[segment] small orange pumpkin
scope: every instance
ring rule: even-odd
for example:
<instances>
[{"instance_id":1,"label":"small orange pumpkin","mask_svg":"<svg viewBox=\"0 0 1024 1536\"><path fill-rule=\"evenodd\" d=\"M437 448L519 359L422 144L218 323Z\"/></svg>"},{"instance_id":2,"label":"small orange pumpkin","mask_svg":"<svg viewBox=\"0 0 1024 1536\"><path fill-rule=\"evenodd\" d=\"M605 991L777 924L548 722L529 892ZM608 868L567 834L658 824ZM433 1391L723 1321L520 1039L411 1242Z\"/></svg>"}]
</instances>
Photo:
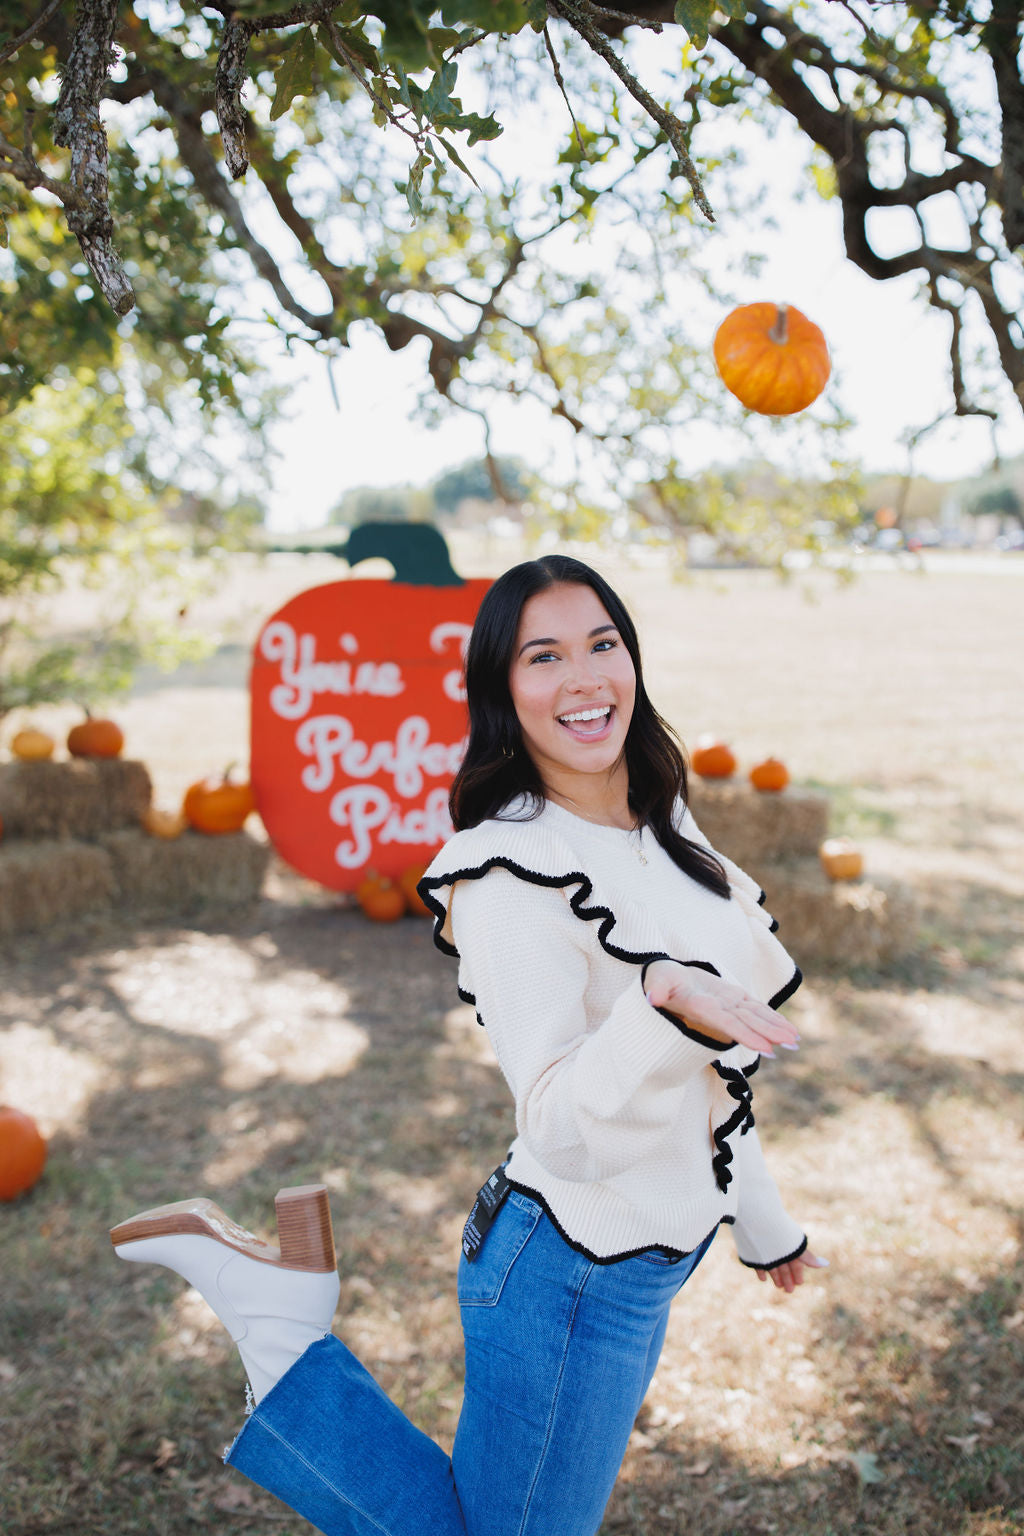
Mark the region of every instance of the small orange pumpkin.
<instances>
[{"instance_id":1,"label":"small orange pumpkin","mask_svg":"<svg viewBox=\"0 0 1024 1536\"><path fill-rule=\"evenodd\" d=\"M189 826L198 831L210 835L235 833L241 830L247 817L256 808L250 783L231 780L231 767L222 774L209 776L189 786L183 799L182 814Z\"/></svg>"},{"instance_id":2,"label":"small orange pumpkin","mask_svg":"<svg viewBox=\"0 0 1024 1536\"><path fill-rule=\"evenodd\" d=\"M757 764L750 770L749 779L754 788L763 792L780 792L790 783L789 771L782 761L770 756Z\"/></svg>"},{"instance_id":3,"label":"small orange pumpkin","mask_svg":"<svg viewBox=\"0 0 1024 1536\"><path fill-rule=\"evenodd\" d=\"M142 815L141 820L142 827L149 835L161 840L173 840L180 836L189 825L183 811L173 811L150 805Z\"/></svg>"},{"instance_id":4,"label":"small orange pumpkin","mask_svg":"<svg viewBox=\"0 0 1024 1536\"><path fill-rule=\"evenodd\" d=\"M691 756L691 766L698 775L705 778L728 778L736 771L737 759L728 745L711 735L704 735L698 738Z\"/></svg>"},{"instance_id":5,"label":"small orange pumpkin","mask_svg":"<svg viewBox=\"0 0 1024 1536\"><path fill-rule=\"evenodd\" d=\"M819 857L826 874L832 881L857 880L863 872L864 863L863 854L853 841L846 837L833 837L825 840L820 846Z\"/></svg>"},{"instance_id":6,"label":"small orange pumpkin","mask_svg":"<svg viewBox=\"0 0 1024 1536\"><path fill-rule=\"evenodd\" d=\"M416 888L428 867L425 863L411 867L403 872L399 878L398 883L406 903L406 908L409 914L415 916L431 916L430 910L422 900Z\"/></svg>"},{"instance_id":7,"label":"small orange pumpkin","mask_svg":"<svg viewBox=\"0 0 1024 1536\"><path fill-rule=\"evenodd\" d=\"M113 720L91 716L87 711L86 719L70 729L67 739L67 749L72 756L90 758L117 758L124 747L124 736L122 730Z\"/></svg>"},{"instance_id":8,"label":"small orange pumpkin","mask_svg":"<svg viewBox=\"0 0 1024 1536\"><path fill-rule=\"evenodd\" d=\"M10 749L15 758L25 761L38 761L47 760L52 757L56 744L53 737L36 727L28 726L18 731L11 740Z\"/></svg>"},{"instance_id":9,"label":"small orange pumpkin","mask_svg":"<svg viewBox=\"0 0 1024 1536\"><path fill-rule=\"evenodd\" d=\"M830 377L831 367L827 344L821 329L791 305L763 302L741 306L730 313L716 331L713 346L715 362L723 382L745 407L758 413L775 416L791 415L806 408L820 395Z\"/></svg>"},{"instance_id":10,"label":"small orange pumpkin","mask_svg":"<svg viewBox=\"0 0 1024 1536\"><path fill-rule=\"evenodd\" d=\"M47 1143L31 1116L9 1106L0 1106L0 1201L12 1201L31 1188L41 1176L47 1157Z\"/></svg>"},{"instance_id":11,"label":"small orange pumpkin","mask_svg":"<svg viewBox=\"0 0 1024 1536\"><path fill-rule=\"evenodd\" d=\"M356 889L357 900L364 914L374 922L395 922L406 914L406 898L400 885L388 878L371 871Z\"/></svg>"}]
</instances>

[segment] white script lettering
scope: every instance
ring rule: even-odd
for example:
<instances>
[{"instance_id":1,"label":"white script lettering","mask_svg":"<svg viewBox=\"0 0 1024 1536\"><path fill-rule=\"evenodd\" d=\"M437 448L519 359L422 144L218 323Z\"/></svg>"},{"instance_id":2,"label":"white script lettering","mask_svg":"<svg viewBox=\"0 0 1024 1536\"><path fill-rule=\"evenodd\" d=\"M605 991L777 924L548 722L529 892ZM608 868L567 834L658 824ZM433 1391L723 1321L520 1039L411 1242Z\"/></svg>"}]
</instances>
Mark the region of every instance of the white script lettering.
<instances>
[{"instance_id":1,"label":"white script lettering","mask_svg":"<svg viewBox=\"0 0 1024 1536\"><path fill-rule=\"evenodd\" d=\"M372 785L354 786L339 791L331 800L329 816L335 824L350 829L352 836L336 845L335 860L344 869L359 869L365 866L371 857L373 845L372 833L377 832L377 844L394 843L421 845L440 845L452 836L453 829L448 810L448 790L441 787L431 790L423 806L406 810L394 803L386 790Z\"/></svg>"},{"instance_id":2,"label":"white script lettering","mask_svg":"<svg viewBox=\"0 0 1024 1536\"><path fill-rule=\"evenodd\" d=\"M270 691L270 705L278 716L292 721L307 714L316 695L327 693L345 697L357 694L393 697L404 692L405 683L398 663L347 660L316 661L316 637L308 632L298 636L290 624L279 620L267 625L260 640L260 651L267 660L279 662L282 681ZM339 637L341 646L351 655L355 648L352 635L346 634Z\"/></svg>"},{"instance_id":3,"label":"white script lettering","mask_svg":"<svg viewBox=\"0 0 1024 1536\"><path fill-rule=\"evenodd\" d=\"M432 651L439 655L443 654L450 640L458 641L462 665L460 669L447 672L442 681L442 688L446 696L456 702L464 702L466 698L464 667L466 652L471 631L471 624L452 621L437 625L431 633L429 642Z\"/></svg>"},{"instance_id":4,"label":"white script lettering","mask_svg":"<svg viewBox=\"0 0 1024 1536\"><path fill-rule=\"evenodd\" d=\"M323 792L331 786L336 766L342 777L349 779L366 779L382 773L391 776L396 794L410 799L421 792L424 778L453 777L464 756L465 741L449 744L430 742L430 724L423 716L411 715L400 724L393 741L380 741L370 744L357 738L350 719L335 715L310 716L296 729L296 745L301 753L315 760L302 771L301 782L311 792Z\"/></svg>"}]
</instances>

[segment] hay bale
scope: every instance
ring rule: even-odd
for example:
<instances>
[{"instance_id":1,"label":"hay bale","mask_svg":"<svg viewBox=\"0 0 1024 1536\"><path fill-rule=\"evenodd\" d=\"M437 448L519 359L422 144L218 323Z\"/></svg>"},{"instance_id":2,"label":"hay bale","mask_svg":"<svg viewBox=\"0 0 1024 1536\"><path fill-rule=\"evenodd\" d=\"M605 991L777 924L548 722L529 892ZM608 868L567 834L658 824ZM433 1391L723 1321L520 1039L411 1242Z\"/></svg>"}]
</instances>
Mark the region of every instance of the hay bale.
<instances>
[{"instance_id":1,"label":"hay bale","mask_svg":"<svg viewBox=\"0 0 1024 1536\"><path fill-rule=\"evenodd\" d=\"M816 860L776 866L766 880L767 907L779 924L779 938L804 970L816 963L847 967L885 965L914 947L917 934L917 910L911 894L896 883L876 884L869 881L829 882Z\"/></svg>"},{"instance_id":2,"label":"hay bale","mask_svg":"<svg viewBox=\"0 0 1024 1536\"><path fill-rule=\"evenodd\" d=\"M145 915L186 914L212 908L238 906L255 900L259 895L271 848L244 832L211 837L190 831L173 840L159 840L139 830L123 830L104 835L99 842L112 861L117 905Z\"/></svg>"},{"instance_id":3,"label":"hay bale","mask_svg":"<svg viewBox=\"0 0 1024 1536\"><path fill-rule=\"evenodd\" d=\"M137 826L153 795L150 777L144 763L122 759L71 759L67 761L11 762L0 765L0 812L6 836L14 838L47 839L67 837L91 840L121 827Z\"/></svg>"},{"instance_id":4,"label":"hay bale","mask_svg":"<svg viewBox=\"0 0 1024 1536\"><path fill-rule=\"evenodd\" d=\"M111 908L115 888L111 858L101 847L69 839L0 843L0 937L45 929L58 922Z\"/></svg>"},{"instance_id":5,"label":"hay bale","mask_svg":"<svg viewBox=\"0 0 1024 1536\"><path fill-rule=\"evenodd\" d=\"M692 774L690 780L690 802L695 820L713 845L764 885L768 871L779 860L815 855L828 830L829 803L824 795L805 790L789 788L777 793L758 792L745 782L702 780Z\"/></svg>"}]
</instances>

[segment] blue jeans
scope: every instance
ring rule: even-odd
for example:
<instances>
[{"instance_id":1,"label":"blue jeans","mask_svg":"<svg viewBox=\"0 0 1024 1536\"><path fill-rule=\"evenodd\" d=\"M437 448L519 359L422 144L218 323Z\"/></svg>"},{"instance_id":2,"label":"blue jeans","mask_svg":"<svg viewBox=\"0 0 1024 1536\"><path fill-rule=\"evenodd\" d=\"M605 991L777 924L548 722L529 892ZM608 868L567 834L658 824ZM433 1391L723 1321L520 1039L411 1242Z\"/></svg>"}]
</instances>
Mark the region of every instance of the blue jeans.
<instances>
[{"instance_id":1,"label":"blue jeans","mask_svg":"<svg viewBox=\"0 0 1024 1536\"><path fill-rule=\"evenodd\" d=\"M331 1335L311 1346L257 1406L225 1459L330 1536L593 1536L600 1525L632 1428L660 1355L672 1300L712 1243L712 1233L691 1256L676 1261L656 1250L610 1265L597 1265L568 1246L537 1203L514 1189L501 1209L473 1265L460 1261L458 1287L466 1351L465 1394L451 1459L404 1416L340 1340Z\"/></svg>"}]
</instances>

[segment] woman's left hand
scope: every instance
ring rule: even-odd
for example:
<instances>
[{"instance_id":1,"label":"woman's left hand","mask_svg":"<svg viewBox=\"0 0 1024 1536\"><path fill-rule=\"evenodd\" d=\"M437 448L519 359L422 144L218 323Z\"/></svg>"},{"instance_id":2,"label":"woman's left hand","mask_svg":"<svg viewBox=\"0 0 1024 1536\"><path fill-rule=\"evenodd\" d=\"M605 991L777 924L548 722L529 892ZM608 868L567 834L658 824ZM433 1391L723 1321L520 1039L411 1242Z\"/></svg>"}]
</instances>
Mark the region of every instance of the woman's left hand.
<instances>
[{"instance_id":1,"label":"woman's left hand","mask_svg":"<svg viewBox=\"0 0 1024 1536\"><path fill-rule=\"evenodd\" d=\"M766 1056L773 1056L775 1044L793 1050L799 1038L798 1031L791 1022L736 984L718 975L666 958L650 962L646 968L647 1001L654 1007L670 1012L698 1031L728 1047L739 1043Z\"/></svg>"},{"instance_id":2,"label":"woman's left hand","mask_svg":"<svg viewBox=\"0 0 1024 1536\"><path fill-rule=\"evenodd\" d=\"M776 1287L790 1293L804 1282L804 1269L820 1269L829 1267L828 1260L815 1255L808 1249L800 1256L767 1270L757 1269L755 1272L759 1281L771 1280Z\"/></svg>"}]
</instances>

